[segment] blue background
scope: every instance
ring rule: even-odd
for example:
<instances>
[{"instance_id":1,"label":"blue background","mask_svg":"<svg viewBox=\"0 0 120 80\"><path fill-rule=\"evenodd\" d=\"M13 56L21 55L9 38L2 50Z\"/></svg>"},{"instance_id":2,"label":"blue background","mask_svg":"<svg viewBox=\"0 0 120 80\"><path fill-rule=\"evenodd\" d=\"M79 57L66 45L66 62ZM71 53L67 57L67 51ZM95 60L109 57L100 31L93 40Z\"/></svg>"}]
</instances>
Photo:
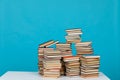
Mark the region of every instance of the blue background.
<instances>
[{"instance_id":1,"label":"blue background","mask_svg":"<svg viewBox=\"0 0 120 80\"><path fill-rule=\"evenodd\" d=\"M100 70L113 80L117 80L120 79L120 66L119 62L120 54L119 48L120 44L118 36L119 36L120 28L118 23L120 15L119 10L118 11L119 4L118 0L0 0L0 75L9 70L32 71L37 71L37 54L38 44L39 44L45 41L53 39L54 40L58 40L61 42L65 42L65 40L64 36L66 35L65 30L65 29L76 28L81 28L83 32L82 39L82 41L91 41L93 42L94 54L99 54L101 57L101 63Z\"/></svg>"}]
</instances>

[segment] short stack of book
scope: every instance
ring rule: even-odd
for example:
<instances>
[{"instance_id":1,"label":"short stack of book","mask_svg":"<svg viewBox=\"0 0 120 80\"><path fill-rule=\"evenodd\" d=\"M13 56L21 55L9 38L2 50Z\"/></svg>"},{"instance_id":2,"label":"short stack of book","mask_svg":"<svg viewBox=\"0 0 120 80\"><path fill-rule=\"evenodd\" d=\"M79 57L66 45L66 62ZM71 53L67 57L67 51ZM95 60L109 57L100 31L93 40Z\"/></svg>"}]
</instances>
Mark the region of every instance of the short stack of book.
<instances>
[{"instance_id":1,"label":"short stack of book","mask_svg":"<svg viewBox=\"0 0 120 80\"><path fill-rule=\"evenodd\" d=\"M52 50L50 51L45 51L44 54L43 66L44 66L43 74L45 74L42 76L47 77L52 77L56 78L60 77L61 61L60 58L61 60L61 52L56 50Z\"/></svg>"},{"instance_id":2,"label":"short stack of book","mask_svg":"<svg viewBox=\"0 0 120 80\"><path fill-rule=\"evenodd\" d=\"M57 44L56 45L56 49L60 51L61 51L62 58L63 57L68 56L72 56L72 52L71 49L72 51L71 46L70 44L63 43L59 43Z\"/></svg>"},{"instance_id":3,"label":"short stack of book","mask_svg":"<svg viewBox=\"0 0 120 80\"><path fill-rule=\"evenodd\" d=\"M94 78L92 77L98 77L99 73L100 57L101 56L83 56L81 59L81 77L86 78L92 78L90 77Z\"/></svg>"},{"instance_id":4,"label":"short stack of book","mask_svg":"<svg viewBox=\"0 0 120 80\"><path fill-rule=\"evenodd\" d=\"M65 36L65 37L67 41L67 43L74 43L72 42L76 43L81 42L81 38L80 37L82 33L81 29L68 29L70 30L66 30L67 34L67 36Z\"/></svg>"},{"instance_id":5,"label":"short stack of book","mask_svg":"<svg viewBox=\"0 0 120 80\"><path fill-rule=\"evenodd\" d=\"M91 44L93 42L79 42L81 43L76 43L75 47L76 45L77 55L89 54L92 54L93 52L93 50Z\"/></svg>"},{"instance_id":6,"label":"short stack of book","mask_svg":"<svg viewBox=\"0 0 120 80\"><path fill-rule=\"evenodd\" d=\"M75 56L70 56L68 57L64 57L63 59L65 63L66 71L66 76L79 76L80 74L80 66L79 57Z\"/></svg>"}]
</instances>

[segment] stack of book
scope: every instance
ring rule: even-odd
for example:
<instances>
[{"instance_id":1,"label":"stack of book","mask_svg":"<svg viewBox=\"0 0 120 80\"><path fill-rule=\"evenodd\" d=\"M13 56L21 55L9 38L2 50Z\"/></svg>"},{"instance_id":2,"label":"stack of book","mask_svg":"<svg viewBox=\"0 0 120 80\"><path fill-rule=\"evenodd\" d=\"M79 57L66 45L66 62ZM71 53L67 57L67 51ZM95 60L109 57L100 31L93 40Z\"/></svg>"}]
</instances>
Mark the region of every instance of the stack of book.
<instances>
[{"instance_id":1,"label":"stack of book","mask_svg":"<svg viewBox=\"0 0 120 80\"><path fill-rule=\"evenodd\" d=\"M77 43L81 41L80 34L81 36L82 32L81 29L68 29L70 30L66 30L67 34L67 36L65 36L65 37L67 41L67 43L74 43L72 42Z\"/></svg>"},{"instance_id":2,"label":"stack of book","mask_svg":"<svg viewBox=\"0 0 120 80\"><path fill-rule=\"evenodd\" d=\"M44 69L43 65L44 55L44 51L46 51L55 50L52 48L40 48L39 46L38 51L38 64L39 74L43 75L43 67Z\"/></svg>"},{"instance_id":3,"label":"stack of book","mask_svg":"<svg viewBox=\"0 0 120 80\"><path fill-rule=\"evenodd\" d=\"M44 43L39 45L38 50L38 66L39 74L43 75L43 67L44 69L43 65L44 55L44 51L50 51L55 49L52 48L48 48L52 45L58 43L58 41L55 41L51 40L49 41L48 41Z\"/></svg>"},{"instance_id":4,"label":"stack of book","mask_svg":"<svg viewBox=\"0 0 120 80\"><path fill-rule=\"evenodd\" d=\"M65 57L63 58L65 63L66 71L66 76L79 76L80 74L80 66L79 57L75 56L68 56L70 57Z\"/></svg>"},{"instance_id":5,"label":"stack of book","mask_svg":"<svg viewBox=\"0 0 120 80\"><path fill-rule=\"evenodd\" d=\"M43 62L44 70L43 71L44 75L42 76L47 77L52 77L56 78L60 77L61 61L61 52L57 50L53 50L49 51L45 51L44 54L44 58Z\"/></svg>"},{"instance_id":6,"label":"stack of book","mask_svg":"<svg viewBox=\"0 0 120 80\"><path fill-rule=\"evenodd\" d=\"M72 56L72 50L71 52L72 48L71 50L71 44L61 43L57 44L56 45L56 49L60 51L61 51L62 58L63 57L68 56Z\"/></svg>"},{"instance_id":7,"label":"stack of book","mask_svg":"<svg viewBox=\"0 0 120 80\"><path fill-rule=\"evenodd\" d=\"M89 78L98 77L99 73L100 57L101 56L83 56L81 59L81 77L85 78Z\"/></svg>"},{"instance_id":8,"label":"stack of book","mask_svg":"<svg viewBox=\"0 0 120 80\"><path fill-rule=\"evenodd\" d=\"M93 52L92 45L91 47L91 42L79 42L81 43L76 43L75 47L76 45L77 55L88 54L92 54Z\"/></svg>"}]
</instances>

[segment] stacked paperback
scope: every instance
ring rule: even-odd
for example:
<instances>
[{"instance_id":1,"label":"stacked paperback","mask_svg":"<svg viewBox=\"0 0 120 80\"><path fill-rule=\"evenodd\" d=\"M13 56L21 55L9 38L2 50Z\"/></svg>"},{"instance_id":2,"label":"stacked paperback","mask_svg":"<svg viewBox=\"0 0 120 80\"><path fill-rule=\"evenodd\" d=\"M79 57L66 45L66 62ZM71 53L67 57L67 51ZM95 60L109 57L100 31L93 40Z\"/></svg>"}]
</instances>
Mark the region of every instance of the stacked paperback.
<instances>
[{"instance_id":1,"label":"stacked paperback","mask_svg":"<svg viewBox=\"0 0 120 80\"><path fill-rule=\"evenodd\" d=\"M65 63L66 71L66 76L79 76L80 74L80 66L79 57L75 56L70 56L68 57L64 57L63 59Z\"/></svg>"},{"instance_id":2,"label":"stacked paperback","mask_svg":"<svg viewBox=\"0 0 120 80\"><path fill-rule=\"evenodd\" d=\"M67 43L74 43L72 42L76 43L81 42L81 40L80 36L82 33L81 29L69 29L71 30L66 30L67 34L67 36L65 36L65 37L67 41Z\"/></svg>"},{"instance_id":3,"label":"stacked paperback","mask_svg":"<svg viewBox=\"0 0 120 80\"><path fill-rule=\"evenodd\" d=\"M56 44L56 49L60 51L61 51L61 53L62 57L67 56L72 56L72 52L71 49L72 51L71 46L72 45L68 44L58 43L60 44Z\"/></svg>"},{"instance_id":4,"label":"stacked paperback","mask_svg":"<svg viewBox=\"0 0 120 80\"><path fill-rule=\"evenodd\" d=\"M99 71L100 57L101 56L83 56L81 59L81 77L88 78L93 77L91 78L95 77L98 77Z\"/></svg>"},{"instance_id":5,"label":"stacked paperback","mask_svg":"<svg viewBox=\"0 0 120 80\"><path fill-rule=\"evenodd\" d=\"M52 77L56 78L60 77L61 61L60 62L61 58L61 52L56 50L52 50L50 51L45 51L44 54L43 66L44 66L43 74L45 74L42 76L47 77Z\"/></svg>"},{"instance_id":6,"label":"stacked paperback","mask_svg":"<svg viewBox=\"0 0 120 80\"><path fill-rule=\"evenodd\" d=\"M60 51L61 51L61 55L62 57L68 56L72 56L72 50L71 52L72 48L71 50L71 45L66 43L59 43L57 44L56 45L56 49ZM64 63L63 58L61 60L62 66L61 71L61 75L65 75L65 68L66 70L65 65L65 61Z\"/></svg>"},{"instance_id":7,"label":"stacked paperback","mask_svg":"<svg viewBox=\"0 0 120 80\"><path fill-rule=\"evenodd\" d=\"M42 76L43 74L43 65L44 55L44 51L49 51L54 49L52 48L39 48L38 51L38 66L39 72Z\"/></svg>"},{"instance_id":8,"label":"stacked paperback","mask_svg":"<svg viewBox=\"0 0 120 80\"><path fill-rule=\"evenodd\" d=\"M58 41L54 42L56 41L51 40L49 41L44 43L40 45L39 44L38 53L38 64L39 74L44 75L43 71L44 69L43 63L44 57L44 53L45 51L49 51L54 50L54 48L50 48L48 47L54 44L58 43Z\"/></svg>"},{"instance_id":9,"label":"stacked paperback","mask_svg":"<svg viewBox=\"0 0 120 80\"><path fill-rule=\"evenodd\" d=\"M79 42L81 43L76 43L75 47L76 46L77 53L78 55L87 54L92 54L93 52L93 50L91 46L91 42Z\"/></svg>"}]
</instances>

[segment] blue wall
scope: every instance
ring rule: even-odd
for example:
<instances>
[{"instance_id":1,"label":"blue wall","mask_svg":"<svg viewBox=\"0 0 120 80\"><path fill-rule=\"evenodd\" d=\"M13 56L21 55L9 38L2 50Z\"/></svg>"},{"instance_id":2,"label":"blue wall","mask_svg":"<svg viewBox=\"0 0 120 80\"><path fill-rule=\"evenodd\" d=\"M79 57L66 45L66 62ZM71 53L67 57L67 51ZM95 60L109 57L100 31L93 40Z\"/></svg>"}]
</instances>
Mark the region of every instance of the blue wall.
<instances>
[{"instance_id":1,"label":"blue wall","mask_svg":"<svg viewBox=\"0 0 120 80\"><path fill-rule=\"evenodd\" d=\"M118 0L0 0L0 75L9 70L18 70L33 71L37 71L37 52L38 44L51 39L58 40L62 42L66 42L64 36L66 35L65 30L65 29L74 28L81 28L83 32L82 39L84 41L91 41L93 42L94 54L99 54L101 57L101 64L100 71L104 72L105 74L113 80L118 80L120 71L119 59L120 55L119 46L119 39L118 37L120 30L118 23L118 17L120 16L118 10L119 3Z\"/></svg>"}]
</instances>

